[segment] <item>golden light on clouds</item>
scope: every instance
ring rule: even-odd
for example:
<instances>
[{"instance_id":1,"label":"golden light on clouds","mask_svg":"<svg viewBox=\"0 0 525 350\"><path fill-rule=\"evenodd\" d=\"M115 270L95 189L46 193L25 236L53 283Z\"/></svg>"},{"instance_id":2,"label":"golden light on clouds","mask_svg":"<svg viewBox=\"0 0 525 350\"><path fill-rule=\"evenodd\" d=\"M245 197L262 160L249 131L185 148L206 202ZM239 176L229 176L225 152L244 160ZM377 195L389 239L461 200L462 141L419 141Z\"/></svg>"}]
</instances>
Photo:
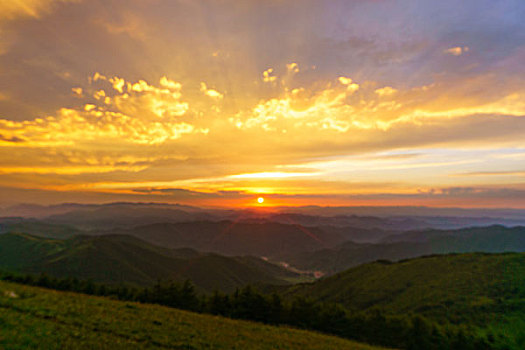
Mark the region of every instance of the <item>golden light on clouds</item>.
<instances>
[{"instance_id":1,"label":"golden light on clouds","mask_svg":"<svg viewBox=\"0 0 525 350\"><path fill-rule=\"evenodd\" d=\"M318 175L318 173L310 173L288 172L263 172L259 173L252 173L233 175L228 176L233 179L273 179L290 178L307 176L311 176Z\"/></svg>"},{"instance_id":2,"label":"golden light on clouds","mask_svg":"<svg viewBox=\"0 0 525 350\"><path fill-rule=\"evenodd\" d=\"M0 20L5 19L15 19L19 17L40 17L43 13L47 13L53 9L53 7L61 3L72 2L77 2L81 0L5 0L0 2Z\"/></svg>"},{"instance_id":3,"label":"golden light on clouds","mask_svg":"<svg viewBox=\"0 0 525 350\"><path fill-rule=\"evenodd\" d=\"M470 50L470 48L466 46L462 47L458 46L456 47L452 47L445 50L443 51L447 54L449 54L455 56L460 56Z\"/></svg>"},{"instance_id":4,"label":"golden light on clouds","mask_svg":"<svg viewBox=\"0 0 525 350\"><path fill-rule=\"evenodd\" d=\"M452 38L449 32L427 19L423 28L402 10L392 9L393 22L362 21L380 12L377 4L354 4L364 16L342 3L331 9L313 1L278 2L269 13L264 1L251 0L243 4L227 2L229 6L160 0L149 6L137 1L125 5L110 0L113 12L105 4L84 1L30 0L0 2L0 175L0 188L42 191L56 202L82 200L82 193L96 194L105 199L249 205L260 192L273 204L394 203L412 198L461 205L460 197L470 204L476 196L491 196L506 204L505 190L520 194L525 186L519 161L524 160L525 116L525 88L523 82L525 44L508 29L523 25L518 20L494 21L497 10L472 19L471 11L458 12L458 17L476 29ZM497 40L499 33L508 33L506 41ZM449 188L473 189L452 192ZM460 26L451 20L449 28ZM502 25L499 31L489 26Z\"/></svg>"},{"instance_id":5,"label":"golden light on clouds","mask_svg":"<svg viewBox=\"0 0 525 350\"><path fill-rule=\"evenodd\" d=\"M211 157L220 157L221 161L233 162L236 158L240 165L249 163L249 157L237 157L237 150L252 148L254 143L266 149L260 155L278 152L289 161L294 159L293 147L348 140L356 145L365 144L374 134L387 132L391 129L425 126L428 120L433 124L445 123L452 118L457 119L486 114L523 115L525 110L520 94L514 93L497 101L465 108L439 109L428 108L428 97L439 87L411 89L404 91L389 87L375 88L376 84L366 83L363 88L349 77L340 77L315 89L283 86L280 96L261 101L251 109L239 111L232 117L218 113L212 106L224 96L200 81L197 89L210 100L193 100L184 96L184 85L161 75L156 85L141 79L134 82L115 76L109 78L96 71L85 87L72 88L75 95L86 102L75 108L62 108L56 115L22 122L0 120L1 143L4 151L14 148L43 150L53 147L76 149L79 153L76 164L48 165L30 167L23 164L6 164L1 171L5 174L72 175L124 172L132 173L152 171L156 163L170 152L163 147L173 143L173 147L185 139L188 150L180 159L189 159L194 150L203 149L202 154ZM309 171L283 171L277 170L231 174L223 173L215 177L143 183L144 181L120 183L64 185L78 190L113 191L123 187L128 190L118 193L132 193L134 188L183 188L205 194L220 191L247 193L258 193L262 184L266 193L306 193L315 187L310 183L305 187L301 178L309 178L322 184L333 171L321 164L304 164L294 165L299 169L306 167ZM381 185L373 190L344 185L344 180L336 179L338 185L315 189L316 193L339 193L345 186L349 193L377 193L392 190L391 185ZM393 163L381 167L382 171L400 169L421 169L425 167L444 167L461 164L462 162L435 162L431 164L399 164L404 159L394 159ZM223 135L229 135L231 141L226 149L207 148L206 143L214 144ZM134 144L152 152L148 161L135 160L133 153L137 151ZM128 154L128 161L99 162L100 157L112 159L115 152ZM361 163L348 164L338 163L337 170L365 169ZM287 165L270 161L260 169L276 169ZM404 185L395 189L398 194L412 191ZM87 162L93 149L97 149L93 162ZM298 69L295 64L287 67L287 71ZM414 100L425 101L422 105L414 104ZM191 108L194 102L199 109ZM376 181L381 184L381 175ZM259 181L251 186L250 181Z\"/></svg>"}]
</instances>

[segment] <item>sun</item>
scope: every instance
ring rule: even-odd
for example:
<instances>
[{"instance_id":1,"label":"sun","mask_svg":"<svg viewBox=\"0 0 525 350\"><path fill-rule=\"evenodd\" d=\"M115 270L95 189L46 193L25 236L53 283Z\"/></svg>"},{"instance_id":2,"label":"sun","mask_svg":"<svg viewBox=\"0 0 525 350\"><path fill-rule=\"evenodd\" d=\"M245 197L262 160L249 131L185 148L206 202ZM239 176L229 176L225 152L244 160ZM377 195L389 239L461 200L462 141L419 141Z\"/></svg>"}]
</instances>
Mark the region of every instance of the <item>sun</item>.
<instances>
[{"instance_id":1,"label":"sun","mask_svg":"<svg viewBox=\"0 0 525 350\"><path fill-rule=\"evenodd\" d=\"M264 203L264 198L262 197L258 197L257 200L258 203L260 204Z\"/></svg>"}]
</instances>

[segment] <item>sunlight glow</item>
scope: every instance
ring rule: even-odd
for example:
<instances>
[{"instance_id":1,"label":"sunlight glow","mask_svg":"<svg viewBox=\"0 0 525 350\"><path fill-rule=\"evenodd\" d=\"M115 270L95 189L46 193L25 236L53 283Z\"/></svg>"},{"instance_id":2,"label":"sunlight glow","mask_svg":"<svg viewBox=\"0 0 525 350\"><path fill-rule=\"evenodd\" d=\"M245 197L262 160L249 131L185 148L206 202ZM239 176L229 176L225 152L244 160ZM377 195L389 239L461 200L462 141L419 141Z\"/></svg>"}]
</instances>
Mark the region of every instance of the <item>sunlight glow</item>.
<instances>
[{"instance_id":1,"label":"sunlight glow","mask_svg":"<svg viewBox=\"0 0 525 350\"><path fill-rule=\"evenodd\" d=\"M251 173L232 175L228 178L239 179L252 179L273 178L290 178L295 177L314 176L320 173L312 173L290 172L261 172L259 173Z\"/></svg>"},{"instance_id":2,"label":"sunlight glow","mask_svg":"<svg viewBox=\"0 0 525 350\"><path fill-rule=\"evenodd\" d=\"M269 14L266 1L248 1L242 6L233 1L210 2L201 8L190 1L157 0L154 6L144 6L141 1L13 0L0 2L0 154L0 208L24 202L46 204L66 202L153 201L215 206L231 205L263 208L285 205L428 205L525 207L524 149L525 127L524 42L525 22L518 16L525 8L521 0L502 0L491 6L460 5L451 19L449 6L415 6L409 11L391 1L388 21L377 21L385 11L383 2L338 2L325 6L316 1L275 1ZM81 28L89 40L79 40L77 28ZM212 36L207 23L213 14ZM460 37L450 36L450 32L462 32Z\"/></svg>"}]
</instances>

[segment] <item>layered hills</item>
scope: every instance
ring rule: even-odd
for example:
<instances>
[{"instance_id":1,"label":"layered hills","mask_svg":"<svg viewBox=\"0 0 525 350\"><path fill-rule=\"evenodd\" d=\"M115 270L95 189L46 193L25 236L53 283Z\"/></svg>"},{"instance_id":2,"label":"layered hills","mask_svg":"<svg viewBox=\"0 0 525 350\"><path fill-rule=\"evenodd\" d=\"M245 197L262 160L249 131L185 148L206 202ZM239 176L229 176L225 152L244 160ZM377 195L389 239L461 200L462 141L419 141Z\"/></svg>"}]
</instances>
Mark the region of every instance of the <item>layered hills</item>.
<instances>
[{"instance_id":1,"label":"layered hills","mask_svg":"<svg viewBox=\"0 0 525 350\"><path fill-rule=\"evenodd\" d=\"M371 262L380 259L396 261L398 260L432 254L460 253L469 252L525 252L525 227L520 226L511 228L495 225L486 227L478 227L455 230L431 230L411 231L404 233L400 233L383 238L380 243L357 243L349 241L334 247L314 251L291 254L282 258L292 265L300 269L319 270L332 274L365 263Z\"/></svg>"},{"instance_id":2,"label":"layered hills","mask_svg":"<svg viewBox=\"0 0 525 350\"><path fill-rule=\"evenodd\" d=\"M287 284L302 278L300 275L255 257L244 256L238 257L227 257L215 254L200 253L190 249L168 249L152 245L135 237L122 235L100 236L78 236L65 240L52 239L23 234L8 233L0 236L0 268L22 272L37 273L46 273L60 277L72 277L106 283L129 283L139 285L150 285L161 279L169 279L177 281L191 280L200 291L210 292L216 289L229 293L239 287L249 284Z\"/></svg>"}]
</instances>

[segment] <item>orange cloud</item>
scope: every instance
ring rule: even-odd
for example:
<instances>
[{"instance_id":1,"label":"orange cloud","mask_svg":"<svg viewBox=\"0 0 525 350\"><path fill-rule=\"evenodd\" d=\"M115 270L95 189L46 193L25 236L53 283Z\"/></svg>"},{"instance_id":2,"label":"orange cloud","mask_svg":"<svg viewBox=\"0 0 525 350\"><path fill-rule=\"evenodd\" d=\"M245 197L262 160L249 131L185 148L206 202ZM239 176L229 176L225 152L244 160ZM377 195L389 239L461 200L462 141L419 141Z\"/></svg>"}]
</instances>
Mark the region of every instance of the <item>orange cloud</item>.
<instances>
[{"instance_id":1,"label":"orange cloud","mask_svg":"<svg viewBox=\"0 0 525 350\"><path fill-rule=\"evenodd\" d=\"M276 81L277 78L278 77L270 75L273 73L273 68L269 68L263 72L263 81L267 83L273 82Z\"/></svg>"},{"instance_id":2,"label":"orange cloud","mask_svg":"<svg viewBox=\"0 0 525 350\"><path fill-rule=\"evenodd\" d=\"M0 20L11 20L22 17L33 17L38 18L43 14L47 13L53 9L53 7L60 3L73 2L78 2L81 0L9 0L0 2Z\"/></svg>"},{"instance_id":3,"label":"orange cloud","mask_svg":"<svg viewBox=\"0 0 525 350\"><path fill-rule=\"evenodd\" d=\"M470 84L451 91L444 83L412 88L377 88L378 84L373 82L358 83L344 76L301 86L295 81L281 79L282 83L272 89L273 96L261 99L248 107L222 111L214 108L217 99L229 104L228 96L213 98L207 85L201 84L199 94L183 96L183 84L162 75L156 84L143 79L129 81L120 77L109 78L97 72L82 89L81 103L78 107L61 108L55 115L23 121L0 120L0 160L5 182L23 184L24 176L37 175L43 182L57 183L57 177L64 185L52 185L63 190L116 191L131 191L136 188L180 188L206 192L224 189L249 193L287 193L291 194L326 193L379 193L394 189L398 192L412 193L424 174L429 178L439 179L434 186L448 184L450 171L441 170L469 164L466 160L432 159L398 157L374 158L369 162L352 160L334 165L342 174L335 172L331 164L321 159L386 149L441 143L443 147L455 148L458 142L471 142L475 145L485 142L486 126L475 127L476 123L498 123L502 142L519 142L520 138L506 131L519 132L520 128L509 126L515 121L507 118L502 125L497 116L520 118L525 115L525 93L516 88L496 98L461 100L461 88L468 91ZM386 173L399 184L382 185ZM319 157L319 163L305 162L305 157ZM88 174L108 174L104 181ZM406 176L407 169L417 169L413 176ZM351 184L369 182L366 188ZM443 130L447 130L447 140L442 140ZM490 128L490 133L495 133L497 128Z\"/></svg>"},{"instance_id":4,"label":"orange cloud","mask_svg":"<svg viewBox=\"0 0 525 350\"><path fill-rule=\"evenodd\" d=\"M398 91L396 89L389 86L388 86L378 89L377 88L374 92L380 96L389 96L394 94Z\"/></svg>"},{"instance_id":5,"label":"orange cloud","mask_svg":"<svg viewBox=\"0 0 525 350\"><path fill-rule=\"evenodd\" d=\"M147 144L156 144L179 138L183 135L201 131L188 122L178 119L187 112L189 107L188 102L182 101L180 91L181 85L165 78L161 79L161 85L168 85L170 89L155 87L142 80L135 83L127 83L124 79L116 77L107 79L97 72L93 78L93 82L108 80L119 94L109 98L103 90L98 90L93 94L97 100L103 99L104 105L87 103L80 109L62 108L57 115L28 121L18 122L0 119L0 133L5 136L0 142L5 146L40 147L46 146L71 145L98 140L114 140L119 143L124 142ZM23 142L10 142L6 139L17 139ZM82 93L82 89L76 88L76 93ZM126 85L129 92L123 92Z\"/></svg>"},{"instance_id":6,"label":"orange cloud","mask_svg":"<svg viewBox=\"0 0 525 350\"><path fill-rule=\"evenodd\" d=\"M289 74L290 73L294 74L299 72L299 67L297 63L291 62L293 63L287 64L286 63L286 67Z\"/></svg>"},{"instance_id":7,"label":"orange cloud","mask_svg":"<svg viewBox=\"0 0 525 350\"><path fill-rule=\"evenodd\" d=\"M200 86L200 91L209 97L216 100L220 100L224 98L223 94L222 94L216 90L212 89L209 89L205 83L201 81Z\"/></svg>"},{"instance_id":8,"label":"orange cloud","mask_svg":"<svg viewBox=\"0 0 525 350\"><path fill-rule=\"evenodd\" d=\"M458 46L456 47L452 47L445 50L444 49L444 53L449 54L455 56L460 56L470 50L470 48L466 46L462 47Z\"/></svg>"}]
</instances>

